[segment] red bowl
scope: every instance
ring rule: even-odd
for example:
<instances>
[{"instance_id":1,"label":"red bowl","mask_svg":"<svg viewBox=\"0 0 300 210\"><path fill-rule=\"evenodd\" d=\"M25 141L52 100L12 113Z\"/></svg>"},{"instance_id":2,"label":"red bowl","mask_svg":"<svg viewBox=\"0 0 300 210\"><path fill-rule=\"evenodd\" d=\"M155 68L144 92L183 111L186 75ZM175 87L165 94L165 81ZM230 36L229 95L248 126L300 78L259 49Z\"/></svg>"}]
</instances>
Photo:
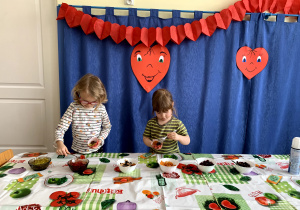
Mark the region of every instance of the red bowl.
<instances>
[{"instance_id":1,"label":"red bowl","mask_svg":"<svg viewBox=\"0 0 300 210\"><path fill-rule=\"evenodd\" d=\"M87 159L71 159L73 160L69 160L68 163L69 168L74 172L81 172L87 169L88 163L89 165L89 160Z\"/></svg>"}]
</instances>

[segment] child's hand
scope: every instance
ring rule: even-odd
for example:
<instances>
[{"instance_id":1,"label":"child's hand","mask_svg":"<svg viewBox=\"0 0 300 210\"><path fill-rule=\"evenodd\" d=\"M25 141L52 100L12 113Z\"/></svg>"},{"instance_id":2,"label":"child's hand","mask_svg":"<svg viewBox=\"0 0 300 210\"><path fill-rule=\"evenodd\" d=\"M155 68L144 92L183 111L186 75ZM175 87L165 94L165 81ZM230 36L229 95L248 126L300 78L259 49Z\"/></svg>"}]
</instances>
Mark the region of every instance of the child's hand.
<instances>
[{"instance_id":1,"label":"child's hand","mask_svg":"<svg viewBox=\"0 0 300 210\"><path fill-rule=\"evenodd\" d=\"M63 155L67 156L67 154L71 154L70 153L67 148L62 141L57 141L57 146L56 153L59 155Z\"/></svg>"},{"instance_id":2,"label":"child's hand","mask_svg":"<svg viewBox=\"0 0 300 210\"><path fill-rule=\"evenodd\" d=\"M179 136L176 132L172 132L167 134L168 139L170 139L178 141L178 136Z\"/></svg>"}]
</instances>

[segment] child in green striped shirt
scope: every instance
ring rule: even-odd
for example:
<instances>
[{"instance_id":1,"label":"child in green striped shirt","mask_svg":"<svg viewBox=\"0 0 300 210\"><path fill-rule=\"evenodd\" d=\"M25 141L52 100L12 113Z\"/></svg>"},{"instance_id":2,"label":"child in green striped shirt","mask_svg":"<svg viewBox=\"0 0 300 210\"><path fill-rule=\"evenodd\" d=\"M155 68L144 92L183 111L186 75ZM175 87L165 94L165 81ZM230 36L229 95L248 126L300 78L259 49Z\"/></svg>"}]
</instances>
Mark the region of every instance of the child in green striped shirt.
<instances>
[{"instance_id":1,"label":"child in green striped shirt","mask_svg":"<svg viewBox=\"0 0 300 210\"><path fill-rule=\"evenodd\" d=\"M173 98L171 94L168 90L164 89L160 89L155 91L152 97L152 105L153 109L152 114L156 113L156 117L149 120L146 126L143 136L143 140L146 146L150 147L150 152L165 154L174 153L180 153L178 143L179 142L183 145L187 145L191 142L186 128L180 120L173 116L173 111L176 115L176 111L174 107L174 103ZM164 138L166 137L162 143L158 143L158 139Z\"/></svg>"}]
</instances>

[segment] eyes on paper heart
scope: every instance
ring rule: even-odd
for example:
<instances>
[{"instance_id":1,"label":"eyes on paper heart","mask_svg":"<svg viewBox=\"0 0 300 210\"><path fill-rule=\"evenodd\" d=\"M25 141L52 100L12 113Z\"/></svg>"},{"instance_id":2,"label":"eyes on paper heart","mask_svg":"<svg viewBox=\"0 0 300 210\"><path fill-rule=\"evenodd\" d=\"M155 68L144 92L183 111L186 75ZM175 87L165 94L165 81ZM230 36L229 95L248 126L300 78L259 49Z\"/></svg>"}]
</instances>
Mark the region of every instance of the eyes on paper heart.
<instances>
[{"instance_id":1,"label":"eyes on paper heart","mask_svg":"<svg viewBox=\"0 0 300 210\"><path fill-rule=\"evenodd\" d=\"M143 88L148 92L149 92L164 78L168 71L170 63L170 54L167 48L159 45L156 45L152 47L148 47L143 44L138 44L133 50L131 56L131 66L134 73L137 79Z\"/></svg>"},{"instance_id":2,"label":"eyes on paper heart","mask_svg":"<svg viewBox=\"0 0 300 210\"><path fill-rule=\"evenodd\" d=\"M248 79L252 78L263 70L266 66L269 58L268 53L264 48L256 48L253 50L249 47L248 46L244 46L239 49L236 55L236 62L239 69Z\"/></svg>"}]
</instances>

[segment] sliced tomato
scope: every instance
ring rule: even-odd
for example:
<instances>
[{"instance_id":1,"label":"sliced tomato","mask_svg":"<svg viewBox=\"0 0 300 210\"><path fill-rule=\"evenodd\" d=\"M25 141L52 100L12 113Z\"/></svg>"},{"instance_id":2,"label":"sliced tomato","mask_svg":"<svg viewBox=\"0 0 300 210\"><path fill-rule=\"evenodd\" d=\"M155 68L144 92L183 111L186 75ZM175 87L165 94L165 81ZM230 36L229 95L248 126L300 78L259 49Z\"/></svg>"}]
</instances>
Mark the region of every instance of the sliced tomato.
<instances>
[{"instance_id":1,"label":"sliced tomato","mask_svg":"<svg viewBox=\"0 0 300 210\"><path fill-rule=\"evenodd\" d=\"M187 166L185 164L179 163L177 167L179 169L183 169L183 166Z\"/></svg>"},{"instance_id":2,"label":"sliced tomato","mask_svg":"<svg viewBox=\"0 0 300 210\"><path fill-rule=\"evenodd\" d=\"M202 175L202 172L201 171L195 172L194 170L194 173L198 175Z\"/></svg>"},{"instance_id":3,"label":"sliced tomato","mask_svg":"<svg viewBox=\"0 0 300 210\"><path fill-rule=\"evenodd\" d=\"M265 198L267 197L261 196L263 197L256 197L255 200L260 204L265 206L272 205L276 203L277 202L271 199Z\"/></svg>"},{"instance_id":4,"label":"sliced tomato","mask_svg":"<svg viewBox=\"0 0 300 210\"><path fill-rule=\"evenodd\" d=\"M55 207L59 207L65 205L66 203L65 199L61 199L63 200L55 200L51 202L50 206Z\"/></svg>"},{"instance_id":5,"label":"sliced tomato","mask_svg":"<svg viewBox=\"0 0 300 210\"><path fill-rule=\"evenodd\" d=\"M189 175L193 174L193 171L188 169L182 169L182 172Z\"/></svg>"},{"instance_id":6,"label":"sliced tomato","mask_svg":"<svg viewBox=\"0 0 300 210\"><path fill-rule=\"evenodd\" d=\"M62 191L55 191L57 192L53 192L49 197L50 199L57 200L58 198L66 196L66 192Z\"/></svg>"},{"instance_id":7,"label":"sliced tomato","mask_svg":"<svg viewBox=\"0 0 300 210\"><path fill-rule=\"evenodd\" d=\"M81 203L82 201L82 199L76 199L72 200L68 200L67 204L66 205L70 207L73 206L75 206Z\"/></svg>"},{"instance_id":8,"label":"sliced tomato","mask_svg":"<svg viewBox=\"0 0 300 210\"><path fill-rule=\"evenodd\" d=\"M223 200L221 203L221 205L229 209L235 209L238 208L234 205L230 203L231 202L227 200Z\"/></svg>"},{"instance_id":9,"label":"sliced tomato","mask_svg":"<svg viewBox=\"0 0 300 210\"><path fill-rule=\"evenodd\" d=\"M210 203L208 207L212 210L221 210L221 208L215 203Z\"/></svg>"},{"instance_id":10,"label":"sliced tomato","mask_svg":"<svg viewBox=\"0 0 300 210\"><path fill-rule=\"evenodd\" d=\"M78 192L69 192L66 197L68 198L68 200L72 198L75 199L79 197L80 195L80 193Z\"/></svg>"},{"instance_id":11,"label":"sliced tomato","mask_svg":"<svg viewBox=\"0 0 300 210\"><path fill-rule=\"evenodd\" d=\"M121 172L120 168L118 166L114 168L114 171L119 172Z\"/></svg>"},{"instance_id":12,"label":"sliced tomato","mask_svg":"<svg viewBox=\"0 0 300 210\"><path fill-rule=\"evenodd\" d=\"M93 170L89 169L87 169L83 171L83 174L92 174L93 172Z\"/></svg>"}]
</instances>

